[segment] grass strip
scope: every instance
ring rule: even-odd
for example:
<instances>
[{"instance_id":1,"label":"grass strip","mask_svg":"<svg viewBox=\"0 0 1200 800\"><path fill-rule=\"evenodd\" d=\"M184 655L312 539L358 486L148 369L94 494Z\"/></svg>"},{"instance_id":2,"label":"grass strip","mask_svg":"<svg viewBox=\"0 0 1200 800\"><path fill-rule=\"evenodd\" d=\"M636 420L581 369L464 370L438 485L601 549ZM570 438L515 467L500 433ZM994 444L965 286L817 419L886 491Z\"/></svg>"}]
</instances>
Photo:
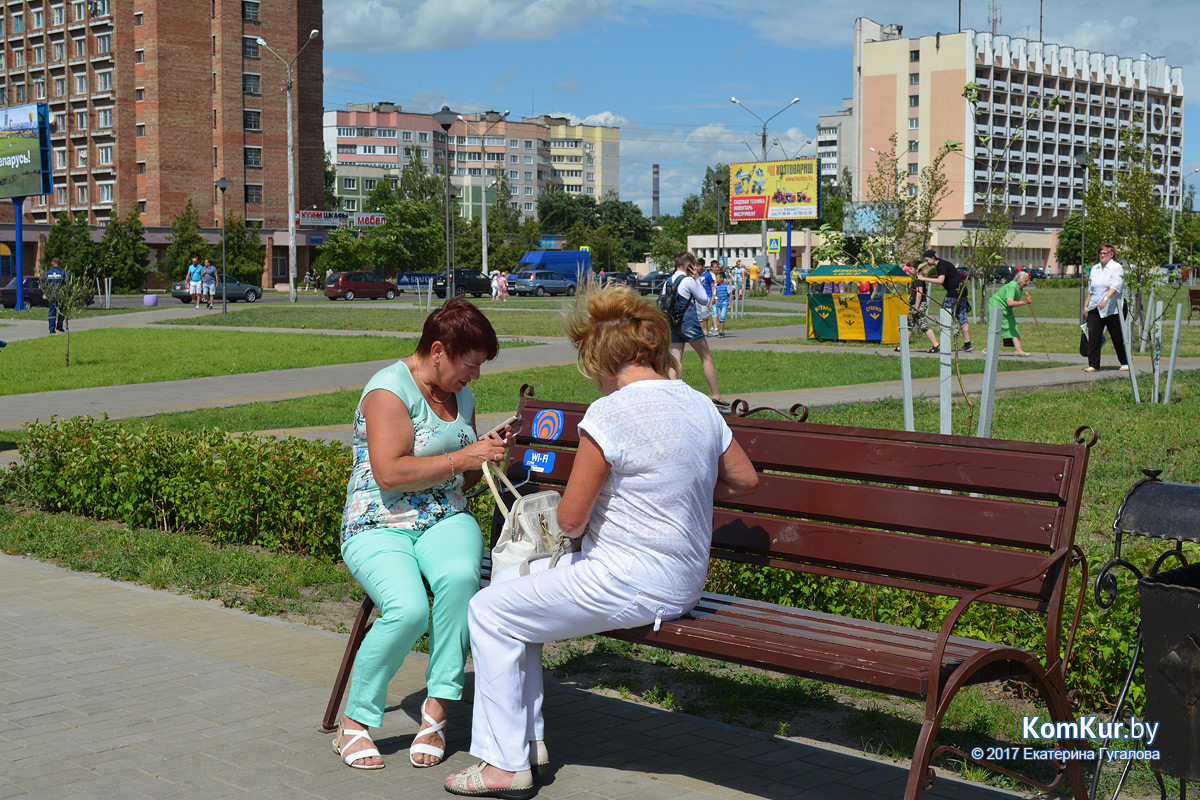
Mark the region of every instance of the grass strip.
<instances>
[{"instance_id":1,"label":"grass strip","mask_svg":"<svg viewBox=\"0 0 1200 800\"><path fill-rule=\"evenodd\" d=\"M0 319L17 320L31 320L46 321L48 316L48 309L35 307L18 311L14 309L0 308ZM149 310L145 307L120 307L109 309L86 309L81 311L76 318L81 319L101 317L139 312Z\"/></svg>"}]
</instances>

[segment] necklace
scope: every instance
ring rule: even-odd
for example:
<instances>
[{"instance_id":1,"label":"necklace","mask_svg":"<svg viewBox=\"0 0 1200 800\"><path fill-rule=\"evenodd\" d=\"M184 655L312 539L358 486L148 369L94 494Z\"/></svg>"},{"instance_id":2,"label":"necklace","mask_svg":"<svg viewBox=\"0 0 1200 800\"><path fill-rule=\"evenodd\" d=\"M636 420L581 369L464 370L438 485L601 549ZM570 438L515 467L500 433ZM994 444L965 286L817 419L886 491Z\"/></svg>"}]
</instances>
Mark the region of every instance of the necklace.
<instances>
[{"instance_id":1,"label":"necklace","mask_svg":"<svg viewBox=\"0 0 1200 800\"><path fill-rule=\"evenodd\" d=\"M435 395L433 387L423 376L418 376L422 384L424 385L429 398L432 402L438 405L443 405L453 393L447 390L440 399Z\"/></svg>"}]
</instances>

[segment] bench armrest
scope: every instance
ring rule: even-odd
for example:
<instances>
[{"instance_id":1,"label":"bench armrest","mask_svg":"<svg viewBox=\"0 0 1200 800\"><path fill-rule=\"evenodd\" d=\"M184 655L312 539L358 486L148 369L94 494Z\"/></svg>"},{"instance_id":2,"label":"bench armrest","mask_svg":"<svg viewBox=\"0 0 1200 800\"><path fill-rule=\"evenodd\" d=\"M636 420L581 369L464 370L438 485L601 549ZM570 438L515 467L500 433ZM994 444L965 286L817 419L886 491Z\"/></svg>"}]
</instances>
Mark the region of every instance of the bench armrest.
<instances>
[{"instance_id":1,"label":"bench armrest","mask_svg":"<svg viewBox=\"0 0 1200 800\"><path fill-rule=\"evenodd\" d=\"M943 621L931 656L929 686L927 693L927 702L932 705L937 705L941 680L941 664L948 641L961 615L972 602L986 595L996 593L1028 581L1032 580L1073 554L1075 548L1052 554L1027 573L1001 583L982 588L961 597ZM1047 650L1051 640L1048 635ZM1076 621L1080 610L1077 606ZM1073 639L1074 623L1071 630Z\"/></svg>"}]
</instances>

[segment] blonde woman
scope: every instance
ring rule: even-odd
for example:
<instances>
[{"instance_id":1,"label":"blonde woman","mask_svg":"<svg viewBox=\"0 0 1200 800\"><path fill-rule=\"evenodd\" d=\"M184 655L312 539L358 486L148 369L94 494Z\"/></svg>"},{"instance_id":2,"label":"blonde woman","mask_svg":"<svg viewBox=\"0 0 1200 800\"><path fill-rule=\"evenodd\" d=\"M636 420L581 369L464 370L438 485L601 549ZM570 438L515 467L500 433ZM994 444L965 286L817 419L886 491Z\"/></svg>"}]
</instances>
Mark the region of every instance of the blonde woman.
<instances>
[{"instance_id":1,"label":"blonde woman","mask_svg":"<svg viewBox=\"0 0 1200 800\"><path fill-rule=\"evenodd\" d=\"M564 534L583 538L582 551L551 570L540 560L528 576L508 569L471 600L469 614L475 681L471 752L481 762L445 780L449 793L525 800L536 795L530 766L545 764L541 654L543 643L609 630L630 628L680 617L699 601L708 565L714 498L726 499L752 493L757 487L756 471L711 400L678 380L669 379L671 332L663 314L626 287L588 291L585 308L568 322L567 334L578 350L579 367L605 396L591 404L579 425L580 445L558 511Z\"/></svg>"}]
</instances>

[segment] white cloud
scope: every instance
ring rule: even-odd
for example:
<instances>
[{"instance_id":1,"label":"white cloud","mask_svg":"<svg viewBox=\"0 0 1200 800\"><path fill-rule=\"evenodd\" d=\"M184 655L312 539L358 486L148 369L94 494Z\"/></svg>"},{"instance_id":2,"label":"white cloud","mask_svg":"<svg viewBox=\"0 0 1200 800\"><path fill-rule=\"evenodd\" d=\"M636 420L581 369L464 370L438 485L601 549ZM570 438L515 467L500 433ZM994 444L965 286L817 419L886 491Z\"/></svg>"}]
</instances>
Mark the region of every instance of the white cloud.
<instances>
[{"instance_id":1,"label":"white cloud","mask_svg":"<svg viewBox=\"0 0 1200 800\"><path fill-rule=\"evenodd\" d=\"M606 110L583 118L582 123L586 125L601 126L621 126L626 124L630 121L623 117Z\"/></svg>"},{"instance_id":2,"label":"white cloud","mask_svg":"<svg viewBox=\"0 0 1200 800\"><path fill-rule=\"evenodd\" d=\"M347 52L410 52L464 49L481 42L494 41L521 42L542 40L574 31L581 25L605 16L613 4L604 0L339 0L335 7L327 5L326 44L330 49Z\"/></svg>"},{"instance_id":3,"label":"white cloud","mask_svg":"<svg viewBox=\"0 0 1200 800\"><path fill-rule=\"evenodd\" d=\"M324 84L326 90L348 85L353 85L373 87L379 85L378 79L369 71L361 67L350 65L326 65L323 70Z\"/></svg>"}]
</instances>

